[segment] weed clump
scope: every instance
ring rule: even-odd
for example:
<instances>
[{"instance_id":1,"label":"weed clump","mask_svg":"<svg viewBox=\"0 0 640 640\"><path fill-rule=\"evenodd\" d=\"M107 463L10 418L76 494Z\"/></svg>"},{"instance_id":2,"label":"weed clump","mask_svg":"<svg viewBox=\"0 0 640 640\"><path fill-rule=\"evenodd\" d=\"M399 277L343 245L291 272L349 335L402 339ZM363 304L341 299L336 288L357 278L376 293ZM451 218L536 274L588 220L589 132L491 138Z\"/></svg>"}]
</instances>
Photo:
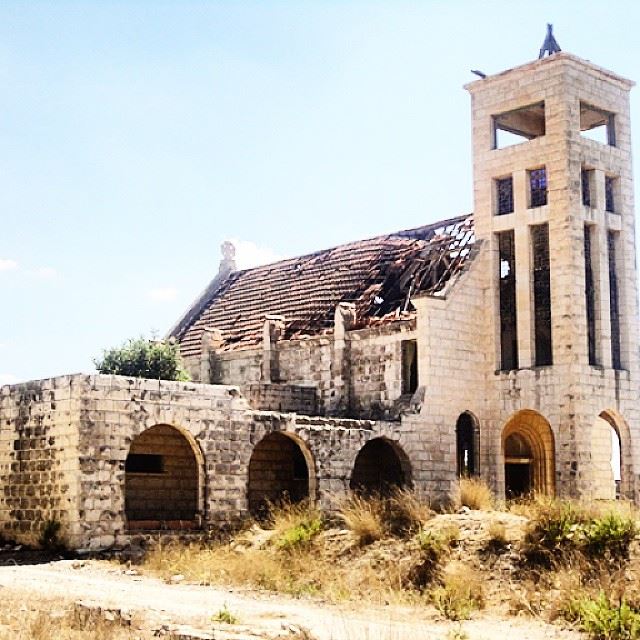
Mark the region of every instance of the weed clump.
<instances>
[{"instance_id":1,"label":"weed clump","mask_svg":"<svg viewBox=\"0 0 640 640\"><path fill-rule=\"evenodd\" d=\"M481 510L488 511L494 509L494 496L488 485L482 480L478 478L460 478L458 489L454 504L459 508L465 506L473 510Z\"/></svg>"},{"instance_id":2,"label":"weed clump","mask_svg":"<svg viewBox=\"0 0 640 640\"><path fill-rule=\"evenodd\" d=\"M223 607L215 614L211 618L212 622L217 623L222 623L232 625L239 623L239 618L230 611L226 603L225 603Z\"/></svg>"},{"instance_id":3,"label":"weed clump","mask_svg":"<svg viewBox=\"0 0 640 640\"><path fill-rule=\"evenodd\" d=\"M445 574L441 585L432 590L430 596L435 607L446 619L456 621L468 619L473 611L484 607L484 595L481 582L477 575L467 567L465 568L460 567Z\"/></svg>"},{"instance_id":4,"label":"weed clump","mask_svg":"<svg viewBox=\"0 0 640 640\"><path fill-rule=\"evenodd\" d=\"M586 597L578 598L571 601L565 612L565 616L569 621L576 622L582 630L595 640L633 640L640 637L640 612L632 608L623 598L618 602L614 602L601 590L596 598Z\"/></svg>"}]
</instances>

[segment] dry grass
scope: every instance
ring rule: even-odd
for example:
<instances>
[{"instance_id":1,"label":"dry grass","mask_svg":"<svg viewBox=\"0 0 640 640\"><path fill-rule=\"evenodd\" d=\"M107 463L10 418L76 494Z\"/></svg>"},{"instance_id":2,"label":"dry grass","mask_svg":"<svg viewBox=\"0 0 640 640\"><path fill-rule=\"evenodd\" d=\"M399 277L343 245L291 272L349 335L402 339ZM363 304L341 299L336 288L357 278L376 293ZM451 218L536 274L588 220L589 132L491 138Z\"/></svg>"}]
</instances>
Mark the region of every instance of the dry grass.
<instances>
[{"instance_id":1,"label":"dry grass","mask_svg":"<svg viewBox=\"0 0 640 640\"><path fill-rule=\"evenodd\" d=\"M482 480L478 478L461 478L459 482L459 487L454 502L455 506L458 508L465 506L471 509L489 511L494 508L495 501L493 493L487 484Z\"/></svg>"},{"instance_id":2,"label":"dry grass","mask_svg":"<svg viewBox=\"0 0 640 640\"><path fill-rule=\"evenodd\" d=\"M122 627L118 624L102 620L91 620L89 624L81 624L71 605L51 600L38 600L26 606L23 599L7 599L5 594L0 612L0 640L134 640L150 637L137 630Z\"/></svg>"},{"instance_id":3,"label":"dry grass","mask_svg":"<svg viewBox=\"0 0 640 640\"><path fill-rule=\"evenodd\" d=\"M452 564L444 574L441 585L431 590L431 598L437 610L446 618L450 620L459 620L468 619L473 611L484 607L485 601L481 578L476 571L467 566Z\"/></svg>"},{"instance_id":4,"label":"dry grass","mask_svg":"<svg viewBox=\"0 0 640 640\"><path fill-rule=\"evenodd\" d=\"M359 545L364 546L383 538L385 534L385 528L383 520L383 515L379 498L367 498L354 494L342 503L338 516L355 537Z\"/></svg>"}]
</instances>

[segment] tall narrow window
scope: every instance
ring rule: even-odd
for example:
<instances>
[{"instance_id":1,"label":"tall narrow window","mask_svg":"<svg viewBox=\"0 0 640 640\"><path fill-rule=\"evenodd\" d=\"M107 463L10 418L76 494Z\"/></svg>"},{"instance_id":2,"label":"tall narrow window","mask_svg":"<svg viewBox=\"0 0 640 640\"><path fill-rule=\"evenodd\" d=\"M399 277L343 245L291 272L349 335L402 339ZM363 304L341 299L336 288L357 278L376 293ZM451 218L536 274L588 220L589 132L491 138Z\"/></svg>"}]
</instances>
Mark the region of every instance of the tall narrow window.
<instances>
[{"instance_id":1,"label":"tall narrow window","mask_svg":"<svg viewBox=\"0 0 640 640\"><path fill-rule=\"evenodd\" d=\"M612 213L616 211L615 204L615 178L611 176L605 176L605 210Z\"/></svg>"},{"instance_id":2,"label":"tall narrow window","mask_svg":"<svg viewBox=\"0 0 640 640\"><path fill-rule=\"evenodd\" d=\"M458 418L456 424L456 434L457 472L459 477L470 477L478 474L478 455L477 438L478 434L475 427L475 422L473 418L468 412L464 412Z\"/></svg>"},{"instance_id":3,"label":"tall narrow window","mask_svg":"<svg viewBox=\"0 0 640 640\"><path fill-rule=\"evenodd\" d=\"M585 225L584 230L584 248L585 270L585 297L587 326L588 356L590 365L597 365L596 340L595 319L596 315L595 298L595 283L592 262L592 229L589 225Z\"/></svg>"},{"instance_id":4,"label":"tall narrow window","mask_svg":"<svg viewBox=\"0 0 640 640\"><path fill-rule=\"evenodd\" d=\"M513 180L512 175L508 177L495 180L496 188L497 215L502 215L512 213L514 210L513 187Z\"/></svg>"},{"instance_id":5,"label":"tall narrow window","mask_svg":"<svg viewBox=\"0 0 640 640\"><path fill-rule=\"evenodd\" d=\"M591 187L590 183L591 175L591 171L583 168L581 172L581 179L582 201L583 205L590 207L591 205Z\"/></svg>"},{"instance_id":6,"label":"tall narrow window","mask_svg":"<svg viewBox=\"0 0 640 640\"><path fill-rule=\"evenodd\" d=\"M546 170L545 167L529 171L530 203L530 207L533 208L543 206L547 204L547 183Z\"/></svg>"},{"instance_id":7,"label":"tall narrow window","mask_svg":"<svg viewBox=\"0 0 640 640\"><path fill-rule=\"evenodd\" d=\"M548 224L531 226L533 278L534 325L535 345L535 362L536 366L552 365L551 313L550 284L549 243Z\"/></svg>"},{"instance_id":8,"label":"tall narrow window","mask_svg":"<svg viewBox=\"0 0 640 640\"><path fill-rule=\"evenodd\" d=\"M610 297L610 314L611 336L611 343L612 365L614 369L622 369L621 356L621 344L618 283L616 259L616 242L617 238L615 232L608 232L609 279Z\"/></svg>"},{"instance_id":9,"label":"tall narrow window","mask_svg":"<svg viewBox=\"0 0 640 640\"><path fill-rule=\"evenodd\" d=\"M412 394L418 389L418 374L417 351L417 342L414 340L406 340L402 342L402 394Z\"/></svg>"},{"instance_id":10,"label":"tall narrow window","mask_svg":"<svg viewBox=\"0 0 640 640\"><path fill-rule=\"evenodd\" d=\"M501 370L510 370L518 368L517 330L516 301L515 243L513 230L499 233L498 238L499 264L499 295L500 319Z\"/></svg>"}]
</instances>

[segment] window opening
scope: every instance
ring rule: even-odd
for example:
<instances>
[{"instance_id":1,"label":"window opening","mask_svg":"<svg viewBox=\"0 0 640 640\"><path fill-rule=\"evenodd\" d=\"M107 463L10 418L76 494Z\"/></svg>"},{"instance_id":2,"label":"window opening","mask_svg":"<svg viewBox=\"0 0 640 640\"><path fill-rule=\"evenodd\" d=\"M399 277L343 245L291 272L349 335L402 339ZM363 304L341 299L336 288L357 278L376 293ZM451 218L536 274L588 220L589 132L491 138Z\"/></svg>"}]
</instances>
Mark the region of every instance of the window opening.
<instances>
[{"instance_id":1,"label":"window opening","mask_svg":"<svg viewBox=\"0 0 640 640\"><path fill-rule=\"evenodd\" d=\"M534 226L531 228L533 267L534 334L535 338L535 360L536 366L552 365L552 347L551 324L549 241L548 224Z\"/></svg>"},{"instance_id":2,"label":"window opening","mask_svg":"<svg viewBox=\"0 0 640 640\"><path fill-rule=\"evenodd\" d=\"M616 234L613 232L608 232L609 279L610 297L610 314L611 336L611 343L612 365L614 369L622 369L621 362L621 346L620 323L618 282L616 260Z\"/></svg>"},{"instance_id":3,"label":"window opening","mask_svg":"<svg viewBox=\"0 0 640 640\"><path fill-rule=\"evenodd\" d=\"M513 185L513 179L511 175L509 177L496 180L497 206L497 215L502 215L512 213L514 210Z\"/></svg>"},{"instance_id":4,"label":"window opening","mask_svg":"<svg viewBox=\"0 0 640 640\"><path fill-rule=\"evenodd\" d=\"M608 212L615 213L615 178L611 176L605 176L605 210Z\"/></svg>"},{"instance_id":5,"label":"window opening","mask_svg":"<svg viewBox=\"0 0 640 640\"><path fill-rule=\"evenodd\" d=\"M597 365L595 319L596 315L595 308L595 285L592 261L592 243L591 239L592 233L592 229L589 225L585 225L584 230L584 247L585 269L585 294L586 306L587 326L588 356L590 365Z\"/></svg>"},{"instance_id":6,"label":"window opening","mask_svg":"<svg viewBox=\"0 0 640 640\"><path fill-rule=\"evenodd\" d=\"M502 370L518 369L517 330L516 294L515 250L514 230L498 233L499 262L499 299L500 321L501 366Z\"/></svg>"},{"instance_id":7,"label":"window opening","mask_svg":"<svg viewBox=\"0 0 640 640\"><path fill-rule=\"evenodd\" d=\"M418 389L418 374L417 351L417 342L414 340L406 340L402 342L402 394L412 394Z\"/></svg>"},{"instance_id":8,"label":"window opening","mask_svg":"<svg viewBox=\"0 0 640 640\"><path fill-rule=\"evenodd\" d=\"M547 183L546 170L545 167L529 171L530 201L530 207L533 208L543 206L547 204Z\"/></svg>"},{"instance_id":9,"label":"window opening","mask_svg":"<svg viewBox=\"0 0 640 640\"><path fill-rule=\"evenodd\" d=\"M164 470L163 459L162 455L154 454L140 454L130 453L127 457L125 463L125 472L132 473L162 474Z\"/></svg>"},{"instance_id":10,"label":"window opening","mask_svg":"<svg viewBox=\"0 0 640 640\"><path fill-rule=\"evenodd\" d=\"M581 179L582 201L583 205L590 207L591 205L591 188L590 184L591 176L591 171L583 168L581 172Z\"/></svg>"},{"instance_id":11,"label":"window opening","mask_svg":"<svg viewBox=\"0 0 640 640\"><path fill-rule=\"evenodd\" d=\"M612 146L616 146L615 127L615 115L612 113L581 102L580 105L580 131L582 136L600 143Z\"/></svg>"},{"instance_id":12,"label":"window opening","mask_svg":"<svg viewBox=\"0 0 640 640\"><path fill-rule=\"evenodd\" d=\"M531 140L545 135L545 106L543 101L535 104L492 116L492 149L499 149Z\"/></svg>"},{"instance_id":13,"label":"window opening","mask_svg":"<svg viewBox=\"0 0 640 640\"><path fill-rule=\"evenodd\" d=\"M473 419L470 414L466 412L460 415L456 423L457 457L457 472L459 477L469 477L478 474L476 456L477 458L475 425Z\"/></svg>"}]
</instances>

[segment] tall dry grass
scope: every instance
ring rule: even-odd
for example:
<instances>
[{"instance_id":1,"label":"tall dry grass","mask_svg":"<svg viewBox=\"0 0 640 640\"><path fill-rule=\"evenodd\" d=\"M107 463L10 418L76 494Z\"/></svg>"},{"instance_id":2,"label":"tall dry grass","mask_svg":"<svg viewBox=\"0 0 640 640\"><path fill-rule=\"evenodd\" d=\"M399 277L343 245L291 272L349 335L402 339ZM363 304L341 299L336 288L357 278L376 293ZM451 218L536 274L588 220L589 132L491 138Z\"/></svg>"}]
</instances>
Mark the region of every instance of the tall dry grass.
<instances>
[{"instance_id":1,"label":"tall dry grass","mask_svg":"<svg viewBox=\"0 0 640 640\"><path fill-rule=\"evenodd\" d=\"M454 507L459 508L464 506L474 510L491 511L495 505L495 497L486 482L478 478L470 477L472 478L460 478L459 485L454 500Z\"/></svg>"}]
</instances>

